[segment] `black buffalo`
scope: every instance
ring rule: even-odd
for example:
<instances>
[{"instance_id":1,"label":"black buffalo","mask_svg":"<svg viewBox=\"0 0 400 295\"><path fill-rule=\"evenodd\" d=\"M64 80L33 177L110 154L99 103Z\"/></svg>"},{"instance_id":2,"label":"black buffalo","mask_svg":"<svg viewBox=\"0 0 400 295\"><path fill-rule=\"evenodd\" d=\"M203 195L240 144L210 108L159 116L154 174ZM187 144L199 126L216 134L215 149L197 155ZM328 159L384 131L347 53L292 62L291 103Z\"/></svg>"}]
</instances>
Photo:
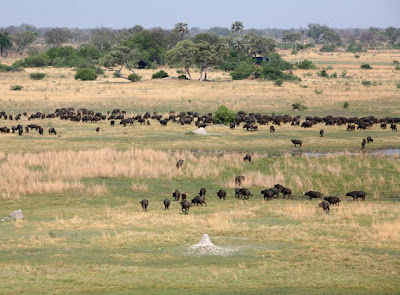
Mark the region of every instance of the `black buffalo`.
<instances>
[{"instance_id":1,"label":"black buffalo","mask_svg":"<svg viewBox=\"0 0 400 295\"><path fill-rule=\"evenodd\" d=\"M253 157L249 154L246 154L244 158L242 159L245 161L251 162L252 158Z\"/></svg>"},{"instance_id":2,"label":"black buffalo","mask_svg":"<svg viewBox=\"0 0 400 295\"><path fill-rule=\"evenodd\" d=\"M314 198L322 199L322 193L314 191L309 191L305 193L304 194L304 195L309 197L310 199L310 200Z\"/></svg>"},{"instance_id":3,"label":"black buffalo","mask_svg":"<svg viewBox=\"0 0 400 295\"><path fill-rule=\"evenodd\" d=\"M165 209L165 210L169 209L170 205L170 200L169 199L165 199L163 202Z\"/></svg>"},{"instance_id":4,"label":"black buffalo","mask_svg":"<svg viewBox=\"0 0 400 295\"><path fill-rule=\"evenodd\" d=\"M323 201L323 202L319 204L319 207L323 208L323 211L327 214L329 214L329 209L330 211L329 207L329 203L325 201Z\"/></svg>"},{"instance_id":5,"label":"black buffalo","mask_svg":"<svg viewBox=\"0 0 400 295\"><path fill-rule=\"evenodd\" d=\"M197 206L200 204L202 207L203 205L204 204L205 204L207 208L207 205L204 197L196 196L195 198L191 200L191 204L193 204Z\"/></svg>"},{"instance_id":6,"label":"black buffalo","mask_svg":"<svg viewBox=\"0 0 400 295\"><path fill-rule=\"evenodd\" d=\"M147 209L149 202L147 199L143 199L140 203L143 210L143 211L147 211Z\"/></svg>"},{"instance_id":7,"label":"black buffalo","mask_svg":"<svg viewBox=\"0 0 400 295\"><path fill-rule=\"evenodd\" d=\"M329 196L331 197L326 197L323 199L329 203L329 204L334 205L340 206L339 205L339 204L341 201L338 197L334 196Z\"/></svg>"},{"instance_id":8,"label":"black buffalo","mask_svg":"<svg viewBox=\"0 0 400 295\"><path fill-rule=\"evenodd\" d=\"M218 195L219 199L224 199L225 201L226 196L226 192L224 190L220 190L217 192L217 197Z\"/></svg>"},{"instance_id":9,"label":"black buffalo","mask_svg":"<svg viewBox=\"0 0 400 295\"><path fill-rule=\"evenodd\" d=\"M191 204L186 200L185 200L181 202L182 212L185 212L183 213L188 214L189 212L189 208L190 210Z\"/></svg>"},{"instance_id":10,"label":"black buffalo","mask_svg":"<svg viewBox=\"0 0 400 295\"><path fill-rule=\"evenodd\" d=\"M364 201L366 197L367 193L366 193L363 191L351 191L353 192L349 192L345 195L351 197L352 197L354 201L359 199L360 198L361 198L363 202Z\"/></svg>"},{"instance_id":11,"label":"black buffalo","mask_svg":"<svg viewBox=\"0 0 400 295\"><path fill-rule=\"evenodd\" d=\"M291 140L291 141L294 145L296 148L298 144L301 148L302 146L302 140Z\"/></svg>"}]
</instances>

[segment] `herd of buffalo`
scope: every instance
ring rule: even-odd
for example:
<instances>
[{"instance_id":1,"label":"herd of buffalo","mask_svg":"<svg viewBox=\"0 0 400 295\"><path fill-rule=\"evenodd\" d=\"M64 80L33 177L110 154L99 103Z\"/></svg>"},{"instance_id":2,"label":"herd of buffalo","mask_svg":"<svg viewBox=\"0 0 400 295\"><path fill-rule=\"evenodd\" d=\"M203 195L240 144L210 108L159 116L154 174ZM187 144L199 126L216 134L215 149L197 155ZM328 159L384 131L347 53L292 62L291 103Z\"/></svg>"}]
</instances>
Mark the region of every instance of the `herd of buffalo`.
<instances>
[{"instance_id":1,"label":"herd of buffalo","mask_svg":"<svg viewBox=\"0 0 400 295\"><path fill-rule=\"evenodd\" d=\"M37 112L29 115L25 112L16 115L8 114L4 111L0 111L0 119L15 121L19 121L24 117L30 121L36 119L49 119L58 118L62 120L69 120L75 122L90 122L95 123L108 120L111 126L115 126L117 120L121 126L133 125L136 122L142 125L151 125L151 120L156 120L163 126L173 123L183 125L190 125L194 122L198 128L204 128L216 122L213 113L201 114L197 112L180 112L170 111L168 115L164 116L155 112L152 114L148 112L132 116L128 116L126 111L118 109L114 109L105 113L92 111L86 108L81 108L77 110L72 107L67 108L58 108L54 112L50 113ZM234 129L243 123L243 128L249 131L258 131L260 125L269 125L271 122L270 132L274 133L277 127L286 124L303 128L310 128L317 124L324 124L327 126L338 126L347 125L347 131L364 130L370 129L375 125L379 125L381 129L385 129L390 125L390 130L397 131L397 123L400 123L400 118L388 117L379 119L372 116L357 118L359 117L349 117L328 116L324 117L314 116L307 116L303 122L301 122L301 116L279 115L269 115L258 113L247 113L243 111L239 111L236 115L234 122L230 123L230 128ZM37 124L29 124L25 126L17 125L0 127L0 133L17 133L21 135L30 131L34 130L43 136L44 132L43 127ZM364 149L367 143L373 142L372 138L368 135L367 139L362 139L361 148ZM291 141L295 147L302 147L303 143L300 139L292 139ZM49 135L56 135L57 133L54 127L48 129ZM322 128L319 133L322 138L325 132ZM96 127L96 132L100 132L100 127Z\"/></svg>"}]
</instances>

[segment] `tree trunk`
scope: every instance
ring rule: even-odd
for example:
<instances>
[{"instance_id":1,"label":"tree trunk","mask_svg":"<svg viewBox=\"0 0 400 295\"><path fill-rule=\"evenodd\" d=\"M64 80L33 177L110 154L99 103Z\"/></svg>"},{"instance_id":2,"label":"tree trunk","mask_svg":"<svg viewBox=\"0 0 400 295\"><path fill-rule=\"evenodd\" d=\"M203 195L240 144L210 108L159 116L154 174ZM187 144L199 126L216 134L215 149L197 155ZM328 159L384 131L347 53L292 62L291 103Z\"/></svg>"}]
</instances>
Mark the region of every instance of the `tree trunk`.
<instances>
[{"instance_id":1,"label":"tree trunk","mask_svg":"<svg viewBox=\"0 0 400 295\"><path fill-rule=\"evenodd\" d=\"M185 68L185 70L190 80L192 80L191 73L190 75L189 68Z\"/></svg>"}]
</instances>

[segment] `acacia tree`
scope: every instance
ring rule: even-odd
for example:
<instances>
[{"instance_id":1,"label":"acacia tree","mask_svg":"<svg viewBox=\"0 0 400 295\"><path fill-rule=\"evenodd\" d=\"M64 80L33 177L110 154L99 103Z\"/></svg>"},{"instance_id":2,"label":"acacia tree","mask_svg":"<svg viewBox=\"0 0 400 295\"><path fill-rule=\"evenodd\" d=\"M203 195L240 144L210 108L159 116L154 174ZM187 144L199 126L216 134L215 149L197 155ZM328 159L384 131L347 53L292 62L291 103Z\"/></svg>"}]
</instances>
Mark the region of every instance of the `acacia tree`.
<instances>
[{"instance_id":1,"label":"acacia tree","mask_svg":"<svg viewBox=\"0 0 400 295\"><path fill-rule=\"evenodd\" d=\"M189 33L188 24L186 23L180 22L176 24L173 30L175 33L179 35L181 40L182 40L186 39L189 35Z\"/></svg>"},{"instance_id":2,"label":"acacia tree","mask_svg":"<svg viewBox=\"0 0 400 295\"><path fill-rule=\"evenodd\" d=\"M393 27L387 27L384 33L391 45L393 45L400 36L400 29L397 29Z\"/></svg>"},{"instance_id":3,"label":"acacia tree","mask_svg":"<svg viewBox=\"0 0 400 295\"><path fill-rule=\"evenodd\" d=\"M120 68L114 71L122 78L128 79L128 77L123 76L121 73L122 69L125 67L133 73L135 74L134 70L132 69L133 65L140 59L140 56L136 50L125 46L116 47L103 57L102 64L106 67L114 70L114 68L119 66Z\"/></svg>"},{"instance_id":4,"label":"acacia tree","mask_svg":"<svg viewBox=\"0 0 400 295\"><path fill-rule=\"evenodd\" d=\"M221 44L212 45L204 40L196 44L196 48L197 46L195 58L196 63L199 67L200 71L200 75L199 80L202 81L207 81L207 73L208 69L218 63L225 52L225 46ZM204 77L202 76L204 72Z\"/></svg>"},{"instance_id":5,"label":"acacia tree","mask_svg":"<svg viewBox=\"0 0 400 295\"><path fill-rule=\"evenodd\" d=\"M298 41L300 41L302 37L300 32L292 31L284 31L282 37L282 41L285 42L289 43L294 44Z\"/></svg>"},{"instance_id":6,"label":"acacia tree","mask_svg":"<svg viewBox=\"0 0 400 295\"><path fill-rule=\"evenodd\" d=\"M65 43L69 41L71 37L71 33L69 29L65 28L55 28L50 30L45 33L45 39L46 43L55 47L59 47L64 43Z\"/></svg>"},{"instance_id":7,"label":"acacia tree","mask_svg":"<svg viewBox=\"0 0 400 295\"><path fill-rule=\"evenodd\" d=\"M254 57L259 56L268 56L270 53L275 51L276 44L274 40L270 38L267 38L250 34L248 35L247 36L248 40L247 49L248 54Z\"/></svg>"},{"instance_id":8,"label":"acacia tree","mask_svg":"<svg viewBox=\"0 0 400 295\"><path fill-rule=\"evenodd\" d=\"M25 55L25 54L29 47L37 38L37 34L33 32L25 31L27 32L20 32L13 35L12 38L18 50L22 56L23 59Z\"/></svg>"},{"instance_id":9,"label":"acacia tree","mask_svg":"<svg viewBox=\"0 0 400 295\"><path fill-rule=\"evenodd\" d=\"M315 44L319 44L320 40L325 32L326 32L330 29L327 26L318 24L308 24L308 37L314 38Z\"/></svg>"},{"instance_id":10,"label":"acacia tree","mask_svg":"<svg viewBox=\"0 0 400 295\"><path fill-rule=\"evenodd\" d=\"M12 44L11 39L8 33L9 32L0 32L0 57L7 57L8 53L7 49L12 47Z\"/></svg>"},{"instance_id":11,"label":"acacia tree","mask_svg":"<svg viewBox=\"0 0 400 295\"><path fill-rule=\"evenodd\" d=\"M197 49L196 45L190 40L183 40L167 52L167 59L173 64L179 65L184 68L189 78L192 79L190 72L190 68L193 67L196 61Z\"/></svg>"},{"instance_id":12,"label":"acacia tree","mask_svg":"<svg viewBox=\"0 0 400 295\"><path fill-rule=\"evenodd\" d=\"M336 32L332 30L329 30L324 33L323 38L324 40L332 44L337 44L341 43L341 39L339 34Z\"/></svg>"}]
</instances>

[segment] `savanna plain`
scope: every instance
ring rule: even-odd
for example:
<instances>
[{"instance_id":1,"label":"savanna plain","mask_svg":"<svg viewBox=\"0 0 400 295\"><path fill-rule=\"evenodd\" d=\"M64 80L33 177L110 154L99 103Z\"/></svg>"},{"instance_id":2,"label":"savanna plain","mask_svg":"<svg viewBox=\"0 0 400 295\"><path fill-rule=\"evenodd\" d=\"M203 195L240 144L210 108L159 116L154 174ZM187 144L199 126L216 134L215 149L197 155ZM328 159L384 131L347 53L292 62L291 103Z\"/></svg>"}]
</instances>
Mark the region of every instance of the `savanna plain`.
<instances>
[{"instance_id":1,"label":"savanna plain","mask_svg":"<svg viewBox=\"0 0 400 295\"><path fill-rule=\"evenodd\" d=\"M0 294L223 294L400 294L400 163L398 154L388 155L376 151L400 148L399 133L374 125L372 129L350 132L343 126L316 125L309 129L287 125L276 126L276 133L270 133L269 126L260 126L260 131L248 132L241 127L233 130L223 125L211 125L206 128L210 136L193 135L195 124L182 126L172 123L162 126L154 119L149 126L136 123L132 126L110 125L109 121L90 123L63 121L57 118L29 121L45 128L53 127L58 131L55 136L33 132L22 134L0 134L0 219L21 208L26 219L0 222ZM400 71L395 70L393 60L400 60L400 52L395 50L369 51L356 60L351 52L319 53L309 50L302 57L313 61L319 68L312 70L293 70L302 81L286 82L280 87L271 82L254 80L232 81L227 73L221 71L209 72L209 82L170 80L150 80L154 70L138 70L144 80L133 84L107 73L94 82L75 81L73 69L44 68L46 79L39 81L30 80L28 74L36 69L12 73L0 73L0 108L10 114L43 112L48 113L62 107L86 108L105 113L115 108L126 110L128 116L156 112L166 115L171 111L214 112L220 104L236 111L302 116L350 116L400 117ZM189 199L197 195L201 187L206 188L207 206L192 206L188 215L183 214L179 202L174 202L171 193L177 189L187 194ZM193 255L188 247L197 243L206 232L214 244L229 251L227 255ZM319 200L308 200L302 193L310 189L341 198L340 206L332 206L328 215L318 207ZM273 187L277 182L293 190L293 199L264 200L259 191ZM253 193L249 200L238 200L234 194L236 174L246 176L243 185ZM356 190L367 191L366 201L354 201L344 194ZM323 67L330 73L337 72L339 78L329 79L316 75ZM374 140L361 152L361 139L372 136ZM216 191L223 189L229 192L225 201L217 199ZM293 103L301 103L308 108L301 112L292 110ZM149 199L148 211L143 213L139 201ZM281 51L285 59L294 62L300 58ZM290 139L302 139L303 147L293 147ZM171 200L170 210L164 210L163 201L166 197ZM10 85L23 85L23 91L10 91ZM253 162L243 162L245 153L252 153ZM184 166L178 170L175 165L178 159L184 159ZM1 119L0 125L11 127L12 121ZM360 69L362 63L369 63L373 69ZM176 69L167 69L168 74L177 76ZM321 128L326 131L323 139L318 135ZM29 124L25 116L19 124Z\"/></svg>"}]
</instances>

